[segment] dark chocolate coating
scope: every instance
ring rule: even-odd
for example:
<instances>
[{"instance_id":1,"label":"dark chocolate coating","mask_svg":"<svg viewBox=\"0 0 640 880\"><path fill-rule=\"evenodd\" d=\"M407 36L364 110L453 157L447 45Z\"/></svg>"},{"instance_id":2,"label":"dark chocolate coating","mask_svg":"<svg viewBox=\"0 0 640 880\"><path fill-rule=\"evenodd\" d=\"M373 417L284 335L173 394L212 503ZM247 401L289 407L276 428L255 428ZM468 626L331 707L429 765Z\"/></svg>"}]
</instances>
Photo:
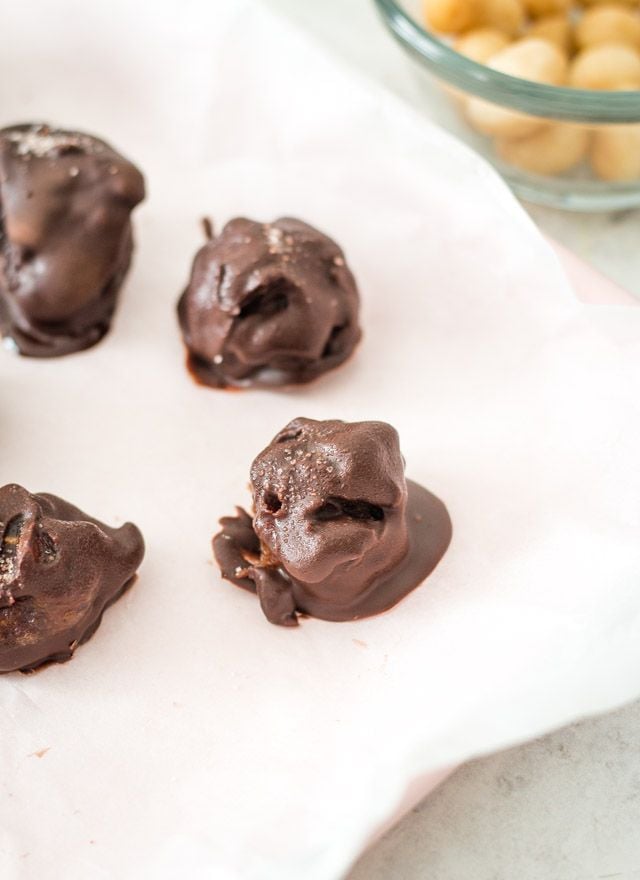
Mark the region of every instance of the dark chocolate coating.
<instances>
[{"instance_id":1,"label":"dark chocolate coating","mask_svg":"<svg viewBox=\"0 0 640 880\"><path fill-rule=\"evenodd\" d=\"M36 357L53 357L85 349L95 344L107 333L116 304L118 293L130 264L133 246L130 212L144 197L144 181L138 169L104 142L87 134L53 129L46 125L15 125L0 131L0 333L11 340L21 354Z\"/></svg>"},{"instance_id":2,"label":"dark chocolate coating","mask_svg":"<svg viewBox=\"0 0 640 880\"><path fill-rule=\"evenodd\" d=\"M196 255L189 284L178 303L178 317L189 355L188 366L199 381L215 387L268 387L306 383L344 362L358 343L361 333L358 323L359 299L357 288L342 251L334 241L300 220L283 217L267 225L239 217L229 222L218 237L212 237Z\"/></svg>"},{"instance_id":3,"label":"dark chocolate coating","mask_svg":"<svg viewBox=\"0 0 640 880\"><path fill-rule=\"evenodd\" d=\"M144 554L144 541L138 528L129 522L120 528L109 528L58 497L46 494L32 495L17 484L0 487L0 673L15 671L30 671L44 664L70 660L77 646L89 638L98 627L103 613L130 585Z\"/></svg>"},{"instance_id":4,"label":"dark chocolate coating","mask_svg":"<svg viewBox=\"0 0 640 880\"><path fill-rule=\"evenodd\" d=\"M383 422L316 421L300 418L287 425L255 460L250 469L255 518L238 508L237 516L221 520L222 531L213 538L214 553L225 579L258 593L265 616L273 623L290 626L297 624L297 611L328 620L352 620L388 609L425 579L441 559L451 540L451 523L444 504L424 488L406 480L397 431Z\"/></svg>"}]
</instances>

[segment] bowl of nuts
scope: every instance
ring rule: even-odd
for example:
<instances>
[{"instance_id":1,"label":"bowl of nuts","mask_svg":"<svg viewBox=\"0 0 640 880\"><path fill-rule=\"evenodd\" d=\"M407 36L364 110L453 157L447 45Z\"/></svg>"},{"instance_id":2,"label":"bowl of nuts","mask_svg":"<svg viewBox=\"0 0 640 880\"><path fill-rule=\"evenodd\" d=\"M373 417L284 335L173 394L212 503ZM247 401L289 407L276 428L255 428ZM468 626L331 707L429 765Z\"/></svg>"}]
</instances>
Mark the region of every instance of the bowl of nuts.
<instances>
[{"instance_id":1,"label":"bowl of nuts","mask_svg":"<svg viewBox=\"0 0 640 880\"><path fill-rule=\"evenodd\" d=\"M497 168L520 198L573 211L617 210L640 206L640 0L374 0L392 34L415 61L429 101L433 118L483 155Z\"/></svg>"}]
</instances>

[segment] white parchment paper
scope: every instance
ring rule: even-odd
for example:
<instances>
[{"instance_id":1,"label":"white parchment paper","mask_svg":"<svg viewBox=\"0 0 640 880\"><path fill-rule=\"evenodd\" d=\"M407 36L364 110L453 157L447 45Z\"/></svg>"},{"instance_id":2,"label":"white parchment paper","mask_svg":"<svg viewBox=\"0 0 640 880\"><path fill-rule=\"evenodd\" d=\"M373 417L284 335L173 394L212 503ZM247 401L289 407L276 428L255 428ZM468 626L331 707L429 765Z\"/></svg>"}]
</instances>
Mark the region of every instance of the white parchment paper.
<instances>
[{"instance_id":1,"label":"white parchment paper","mask_svg":"<svg viewBox=\"0 0 640 880\"><path fill-rule=\"evenodd\" d=\"M138 583L106 616L99 631L68 665L0 679L0 875L4 878L214 878L218 880L334 880L342 875L368 835L392 810L409 782L420 774L533 735L640 695L640 309L579 306L553 254L493 173L470 152L331 63L294 31L252 2L228 0L143 3L26 0L3 9L0 61L0 123L40 118L102 134L138 162L147 174L149 198L136 217L138 249L113 332L97 349L61 360L35 362L0 352L0 480L59 494L112 524L132 519L144 530L148 548ZM344 625L308 620L295 632L267 625L254 598L222 582L211 563L210 540L219 516L246 502L249 462L281 426L295 416L387 419L399 429L409 474L447 500L455 534L446 558L426 585L382 617ZM197 220L207 213L219 224L239 213L264 220L297 214L331 234L343 245L362 289L365 338L354 360L321 382L293 393L221 393L195 386L186 372L173 309L202 236Z\"/></svg>"}]
</instances>

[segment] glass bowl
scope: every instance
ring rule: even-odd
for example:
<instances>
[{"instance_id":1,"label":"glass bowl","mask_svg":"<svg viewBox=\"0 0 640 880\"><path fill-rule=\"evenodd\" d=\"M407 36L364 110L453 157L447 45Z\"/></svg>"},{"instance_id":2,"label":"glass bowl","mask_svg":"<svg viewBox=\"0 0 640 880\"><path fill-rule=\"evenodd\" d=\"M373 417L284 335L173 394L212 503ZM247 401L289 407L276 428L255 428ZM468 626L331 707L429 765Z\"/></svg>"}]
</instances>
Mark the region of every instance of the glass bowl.
<instances>
[{"instance_id":1,"label":"glass bowl","mask_svg":"<svg viewBox=\"0 0 640 880\"><path fill-rule=\"evenodd\" d=\"M420 3L409 0L374 0L388 29L415 62L426 93L432 118L490 161L520 197L532 202L575 211L604 211L628 209L640 205L640 91L592 91L546 85L512 77L475 62L460 54L421 25L419 17ZM495 121L501 134L496 136Z\"/></svg>"}]
</instances>

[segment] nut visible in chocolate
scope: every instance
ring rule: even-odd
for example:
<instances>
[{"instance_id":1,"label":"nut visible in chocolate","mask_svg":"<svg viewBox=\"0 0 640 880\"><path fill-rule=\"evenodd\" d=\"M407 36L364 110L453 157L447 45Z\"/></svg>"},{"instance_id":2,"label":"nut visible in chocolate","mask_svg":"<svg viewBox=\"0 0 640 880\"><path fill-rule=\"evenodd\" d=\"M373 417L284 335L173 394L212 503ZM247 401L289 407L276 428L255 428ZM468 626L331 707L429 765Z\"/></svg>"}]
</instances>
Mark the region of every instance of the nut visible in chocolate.
<instances>
[{"instance_id":1,"label":"nut visible in chocolate","mask_svg":"<svg viewBox=\"0 0 640 880\"><path fill-rule=\"evenodd\" d=\"M212 235L195 257L189 284L178 304L179 321L187 348L189 369L200 382L216 387L268 387L306 383L341 364L350 356L362 335L358 323L359 297L355 281L342 251L334 241L299 219L283 218L264 225L241 217L228 222L218 237Z\"/></svg>"},{"instance_id":2,"label":"nut visible in chocolate","mask_svg":"<svg viewBox=\"0 0 640 880\"><path fill-rule=\"evenodd\" d=\"M273 624L296 626L299 612L326 620L345 621L373 615L390 608L416 587L434 570L450 543L452 527L445 505L426 489L406 479L397 431L384 422L317 421L298 417L284 428L254 461L250 471L254 510L253 518L239 507L236 516L221 519L222 530L213 539L214 554L225 580L258 594L265 617Z\"/></svg>"},{"instance_id":3,"label":"nut visible in chocolate","mask_svg":"<svg viewBox=\"0 0 640 880\"><path fill-rule=\"evenodd\" d=\"M15 671L27 672L48 663L68 661L78 646L88 640L98 627L105 609L119 598L131 584L144 555L144 541L138 528L129 522L119 528L110 528L56 496L45 494L32 495L17 484L0 487L0 673Z\"/></svg>"},{"instance_id":4,"label":"nut visible in chocolate","mask_svg":"<svg viewBox=\"0 0 640 880\"><path fill-rule=\"evenodd\" d=\"M108 331L121 286L130 264L133 245L130 213L144 197L144 179L136 167L101 140L86 134L55 129L43 124L26 124L0 129L0 333L20 354L35 357L53 357L85 349L97 343Z\"/></svg>"}]
</instances>

